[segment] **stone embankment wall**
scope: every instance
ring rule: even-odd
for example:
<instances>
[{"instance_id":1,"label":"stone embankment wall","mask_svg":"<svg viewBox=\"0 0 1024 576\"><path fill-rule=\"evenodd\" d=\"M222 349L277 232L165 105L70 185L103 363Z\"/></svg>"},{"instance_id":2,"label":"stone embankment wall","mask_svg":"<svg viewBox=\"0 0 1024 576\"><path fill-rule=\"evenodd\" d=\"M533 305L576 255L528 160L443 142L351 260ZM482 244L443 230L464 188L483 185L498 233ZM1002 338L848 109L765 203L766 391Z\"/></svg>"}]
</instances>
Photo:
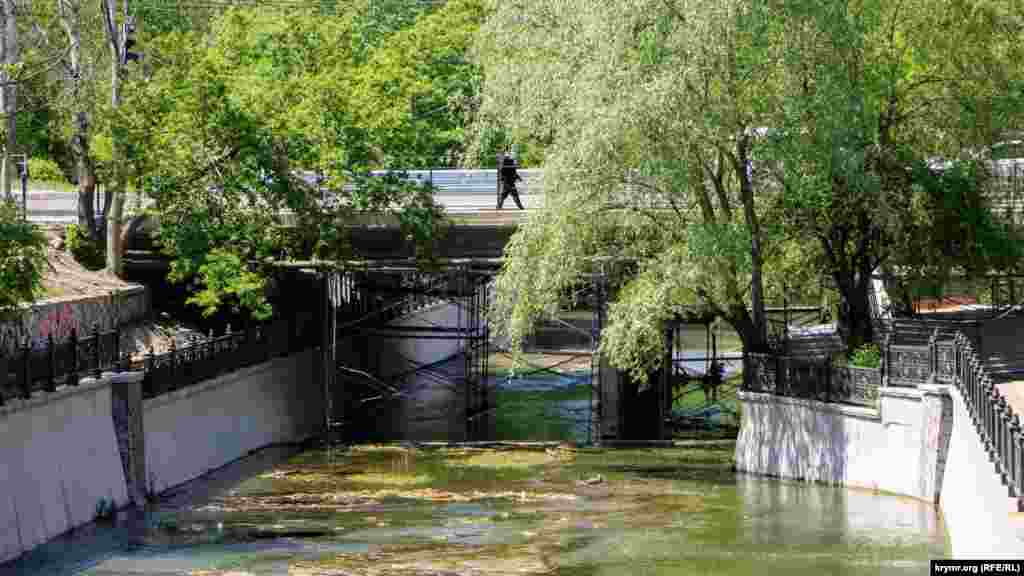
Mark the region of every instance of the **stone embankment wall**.
<instances>
[{"instance_id":1,"label":"stone embankment wall","mask_svg":"<svg viewBox=\"0 0 1024 576\"><path fill-rule=\"evenodd\" d=\"M74 329L81 336L87 336L96 324L103 330L111 330L115 324L123 326L149 319L151 308L149 292L144 286L135 286L114 294L74 298L45 300L29 306L19 320L0 323L0 353L9 353L24 344L25 337L29 338L31 347L44 347L50 335L58 342L66 340Z\"/></svg>"},{"instance_id":2,"label":"stone embankment wall","mask_svg":"<svg viewBox=\"0 0 1024 576\"><path fill-rule=\"evenodd\" d=\"M316 349L291 356L276 359L161 396L143 401L142 414L146 492L157 493L205 474L255 450L272 444L305 440L322 430L325 422L323 399Z\"/></svg>"},{"instance_id":3,"label":"stone embankment wall","mask_svg":"<svg viewBox=\"0 0 1024 576\"><path fill-rule=\"evenodd\" d=\"M128 503L126 484L114 431L110 377L97 380L84 379L79 386L63 388L54 393L38 394L29 400L13 399L0 409L0 562L9 560L61 533L94 520L99 501L112 501L119 507Z\"/></svg>"},{"instance_id":4,"label":"stone embankment wall","mask_svg":"<svg viewBox=\"0 0 1024 576\"><path fill-rule=\"evenodd\" d=\"M880 388L879 409L874 409L748 392L740 392L743 418L736 450L736 466L741 471L786 478L865 488L912 496L932 502L937 500L939 470L944 459L942 422L943 402L949 402L947 395L922 389Z\"/></svg>"},{"instance_id":5,"label":"stone embankment wall","mask_svg":"<svg viewBox=\"0 0 1024 576\"><path fill-rule=\"evenodd\" d=\"M157 493L192 479L267 445L305 440L323 430L324 410L317 349L284 358L279 358L152 399L142 400L142 372L106 373L99 380L84 379L78 387L63 387L52 393L38 393L30 400L13 399L0 408L0 564L66 531L95 519L98 502L111 501L118 507L142 502L147 493Z\"/></svg>"},{"instance_id":6,"label":"stone embankment wall","mask_svg":"<svg viewBox=\"0 0 1024 576\"><path fill-rule=\"evenodd\" d=\"M864 488L914 497L937 505L943 514L953 558L1024 558L1024 517L1016 512L1017 500L1010 498L973 424L963 401L955 387L942 385L920 385L915 388L881 388L878 409L871 409L740 391L743 418L736 449L737 470L749 473Z\"/></svg>"}]
</instances>

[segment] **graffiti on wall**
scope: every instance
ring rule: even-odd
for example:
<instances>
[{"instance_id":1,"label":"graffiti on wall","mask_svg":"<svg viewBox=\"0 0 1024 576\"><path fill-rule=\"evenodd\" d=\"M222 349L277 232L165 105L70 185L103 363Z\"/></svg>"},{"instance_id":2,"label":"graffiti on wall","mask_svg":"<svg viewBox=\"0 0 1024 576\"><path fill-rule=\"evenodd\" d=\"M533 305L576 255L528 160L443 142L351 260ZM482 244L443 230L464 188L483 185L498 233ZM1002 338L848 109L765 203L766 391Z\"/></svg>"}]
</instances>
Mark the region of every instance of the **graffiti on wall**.
<instances>
[{"instance_id":1,"label":"graffiti on wall","mask_svg":"<svg viewBox=\"0 0 1024 576\"><path fill-rule=\"evenodd\" d=\"M113 294L72 301L46 303L27 309L20 319L0 323L0 353L12 353L24 345L27 337L31 348L38 349L45 348L51 335L56 343L66 341L74 330L82 337L87 336L95 328L106 331L119 324L124 325L144 319L148 314L148 297L142 289L123 295Z\"/></svg>"}]
</instances>

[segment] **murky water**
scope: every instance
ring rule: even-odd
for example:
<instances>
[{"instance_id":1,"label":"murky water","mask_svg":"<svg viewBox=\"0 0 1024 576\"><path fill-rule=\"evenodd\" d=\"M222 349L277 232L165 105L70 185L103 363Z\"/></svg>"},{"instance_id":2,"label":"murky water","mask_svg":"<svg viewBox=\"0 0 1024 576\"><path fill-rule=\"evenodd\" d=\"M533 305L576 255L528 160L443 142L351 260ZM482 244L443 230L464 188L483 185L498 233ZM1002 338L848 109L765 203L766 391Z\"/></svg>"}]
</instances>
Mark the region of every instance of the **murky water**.
<instances>
[{"instance_id":1,"label":"murky water","mask_svg":"<svg viewBox=\"0 0 1024 576\"><path fill-rule=\"evenodd\" d=\"M930 506L913 500L856 491L738 476L731 472L732 441L695 443L672 449L612 450L549 448L541 450L410 449L393 446L311 451L290 455L279 450L261 453L217 473L212 479L170 496L149 512L118 520L118 525L94 527L41 548L7 570L15 573L61 575L164 574L228 575L257 574L324 575L427 575L554 574L565 575L680 574L922 574L930 558L944 556L944 529Z\"/></svg>"}]
</instances>

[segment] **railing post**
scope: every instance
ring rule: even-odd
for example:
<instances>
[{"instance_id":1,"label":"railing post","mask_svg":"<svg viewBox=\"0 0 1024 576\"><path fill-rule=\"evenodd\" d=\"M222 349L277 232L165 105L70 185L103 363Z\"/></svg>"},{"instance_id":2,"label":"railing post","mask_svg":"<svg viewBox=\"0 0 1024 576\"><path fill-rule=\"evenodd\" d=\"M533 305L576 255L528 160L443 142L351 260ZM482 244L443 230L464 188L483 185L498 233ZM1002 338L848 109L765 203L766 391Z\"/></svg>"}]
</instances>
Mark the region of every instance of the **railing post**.
<instances>
[{"instance_id":1,"label":"railing post","mask_svg":"<svg viewBox=\"0 0 1024 576\"><path fill-rule=\"evenodd\" d=\"M120 337L120 322L115 322L113 330L113 349L111 355L112 363L118 364L121 356Z\"/></svg>"},{"instance_id":2,"label":"railing post","mask_svg":"<svg viewBox=\"0 0 1024 576\"><path fill-rule=\"evenodd\" d=\"M1011 448L1014 455L1014 466L1012 479L1015 490L1015 496L1019 498L1024 496L1024 437L1022 437L1022 429L1019 415L1014 415L1012 426L1011 439Z\"/></svg>"},{"instance_id":3,"label":"railing post","mask_svg":"<svg viewBox=\"0 0 1024 576\"><path fill-rule=\"evenodd\" d=\"M101 342L98 322L93 324L93 367L92 374L94 378L99 379L101 376L101 368L100 364L101 354Z\"/></svg>"},{"instance_id":4,"label":"railing post","mask_svg":"<svg viewBox=\"0 0 1024 576\"><path fill-rule=\"evenodd\" d=\"M939 329L937 327L933 332L929 339L928 347L929 353L929 374L927 380L934 382L938 372L937 349L936 343L937 343L939 333Z\"/></svg>"},{"instance_id":5,"label":"railing post","mask_svg":"<svg viewBox=\"0 0 1024 576\"><path fill-rule=\"evenodd\" d=\"M22 350L22 359L23 367L21 387L22 397L24 399L30 399L32 391L31 388L32 381L31 374L31 354L30 341L27 336L24 340Z\"/></svg>"},{"instance_id":6,"label":"railing post","mask_svg":"<svg viewBox=\"0 0 1024 576\"><path fill-rule=\"evenodd\" d=\"M177 356L177 347L175 339L172 336L169 349L170 357L169 372L167 380L161 384L159 392L161 394L166 393L170 387L171 390L176 387L177 370L178 361ZM171 382L170 386L166 385L167 381Z\"/></svg>"},{"instance_id":7,"label":"railing post","mask_svg":"<svg viewBox=\"0 0 1024 576\"><path fill-rule=\"evenodd\" d=\"M1006 471L1005 446L1004 428L1006 409L1005 401L995 388L993 391L993 413L994 419L993 423L994 443L994 448L996 453L997 471L1003 473Z\"/></svg>"},{"instance_id":8,"label":"railing post","mask_svg":"<svg viewBox=\"0 0 1024 576\"><path fill-rule=\"evenodd\" d=\"M69 339L71 350L71 364L70 369L71 373L65 383L76 387L79 383L78 373L79 371L79 341L76 327L72 327Z\"/></svg>"},{"instance_id":9,"label":"railing post","mask_svg":"<svg viewBox=\"0 0 1024 576\"><path fill-rule=\"evenodd\" d=\"M0 352L0 406L5 405L5 394L8 387L8 359L7 355Z\"/></svg>"},{"instance_id":10,"label":"railing post","mask_svg":"<svg viewBox=\"0 0 1024 576\"><path fill-rule=\"evenodd\" d=\"M150 346L147 353L144 358L143 399L152 397L154 390L154 349Z\"/></svg>"},{"instance_id":11,"label":"railing post","mask_svg":"<svg viewBox=\"0 0 1024 576\"><path fill-rule=\"evenodd\" d=\"M48 392L54 392L56 388L55 380L56 376L55 347L54 339L52 333L48 335L47 342L47 361L48 371L45 389Z\"/></svg>"}]
</instances>

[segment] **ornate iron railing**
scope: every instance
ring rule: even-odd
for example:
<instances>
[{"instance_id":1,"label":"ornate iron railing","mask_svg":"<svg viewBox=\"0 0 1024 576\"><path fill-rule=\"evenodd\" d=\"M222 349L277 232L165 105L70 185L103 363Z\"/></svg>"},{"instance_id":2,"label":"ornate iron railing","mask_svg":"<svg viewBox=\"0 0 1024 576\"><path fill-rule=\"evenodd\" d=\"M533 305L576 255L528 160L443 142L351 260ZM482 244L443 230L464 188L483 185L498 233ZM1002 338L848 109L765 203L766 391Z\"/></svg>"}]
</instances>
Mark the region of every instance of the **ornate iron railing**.
<instances>
[{"instance_id":1,"label":"ornate iron railing","mask_svg":"<svg viewBox=\"0 0 1024 576\"><path fill-rule=\"evenodd\" d=\"M783 396L871 407L877 407L878 391L882 383L881 370L833 365L829 359L768 354L747 353L745 361L745 370L750 373L744 379L744 388L749 391L770 393Z\"/></svg>"},{"instance_id":2,"label":"ornate iron railing","mask_svg":"<svg viewBox=\"0 0 1024 576\"><path fill-rule=\"evenodd\" d=\"M84 376L98 377L102 371L116 366L119 360L120 330L116 327L112 330L100 331L99 326L94 324L92 331L85 336L80 337L76 329L71 330L69 339L57 343L51 335L44 343L33 345L28 339L14 355L0 355L0 405L5 404L5 398L19 397L28 400L35 392L54 392L58 386L69 385L75 387Z\"/></svg>"},{"instance_id":3,"label":"ornate iron railing","mask_svg":"<svg viewBox=\"0 0 1024 576\"><path fill-rule=\"evenodd\" d=\"M32 348L27 342L15 356L0 356L0 405L4 404L6 398L18 397L27 399L37 392L53 392L60 386L77 386L82 378L87 376L98 377L105 371L144 370L146 374L143 384L144 397L149 398L175 390L248 366L317 346L317 331L304 329L287 318L267 324L256 325L245 331L232 332L229 325L223 335L215 337L212 332L205 338L194 336L182 347L172 341L170 351L157 355L150 351L141 362L133 366L130 357L120 354L120 328L101 332L97 325L89 336L79 337L74 330L67 341L57 343L51 338L44 346Z\"/></svg>"},{"instance_id":4,"label":"ornate iron railing","mask_svg":"<svg viewBox=\"0 0 1024 576\"><path fill-rule=\"evenodd\" d=\"M1012 497L1024 497L1024 438L1019 417L993 382L975 351L969 339L959 332L953 342L952 382L962 395L973 423L1001 477ZM941 370L945 370L946 365L942 364Z\"/></svg>"}]
</instances>

